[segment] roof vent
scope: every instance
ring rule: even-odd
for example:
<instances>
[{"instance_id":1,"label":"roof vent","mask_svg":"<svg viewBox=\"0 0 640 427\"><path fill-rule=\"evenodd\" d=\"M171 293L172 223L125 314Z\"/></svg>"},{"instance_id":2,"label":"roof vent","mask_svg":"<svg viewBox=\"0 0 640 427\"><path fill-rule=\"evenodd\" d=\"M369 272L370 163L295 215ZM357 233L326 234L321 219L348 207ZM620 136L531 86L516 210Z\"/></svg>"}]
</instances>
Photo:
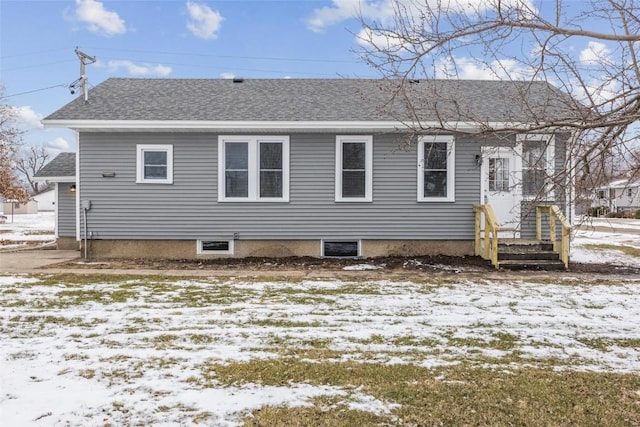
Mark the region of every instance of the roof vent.
<instances>
[{"instance_id":1,"label":"roof vent","mask_svg":"<svg viewBox=\"0 0 640 427\"><path fill-rule=\"evenodd\" d=\"M234 77L233 79L233 83L242 83L244 82L244 78L240 77Z\"/></svg>"}]
</instances>

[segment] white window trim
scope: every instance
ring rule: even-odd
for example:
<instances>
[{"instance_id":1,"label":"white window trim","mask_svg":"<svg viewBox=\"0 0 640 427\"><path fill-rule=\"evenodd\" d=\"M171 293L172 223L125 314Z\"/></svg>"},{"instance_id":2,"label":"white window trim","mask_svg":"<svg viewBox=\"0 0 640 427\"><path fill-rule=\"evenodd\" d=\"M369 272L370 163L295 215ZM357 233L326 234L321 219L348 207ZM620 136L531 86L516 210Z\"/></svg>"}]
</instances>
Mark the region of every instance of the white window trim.
<instances>
[{"instance_id":1,"label":"white window trim","mask_svg":"<svg viewBox=\"0 0 640 427\"><path fill-rule=\"evenodd\" d=\"M455 143L453 135L430 135L428 136L421 136L418 140L417 191L417 202L455 202ZM424 197L424 143L431 143L433 142L438 143L447 142L447 195L444 197Z\"/></svg>"},{"instance_id":2,"label":"white window trim","mask_svg":"<svg viewBox=\"0 0 640 427\"><path fill-rule=\"evenodd\" d=\"M338 258L362 258L362 239L322 239L320 243L321 245L320 249L321 257ZM357 256L347 256L343 257L333 256L325 256L324 250L325 242L343 243L352 242L357 242Z\"/></svg>"},{"instance_id":3,"label":"white window trim","mask_svg":"<svg viewBox=\"0 0 640 427\"><path fill-rule=\"evenodd\" d=\"M373 202L373 183L373 136L343 135L338 135L336 139L335 183L335 202ZM342 175L343 143L365 143L365 197L342 197Z\"/></svg>"},{"instance_id":4,"label":"white window trim","mask_svg":"<svg viewBox=\"0 0 640 427\"><path fill-rule=\"evenodd\" d=\"M136 147L137 154L136 179L136 183L163 184L173 184L173 145L169 144L158 145L138 144ZM144 178L144 151L163 151L167 153L167 177L164 179L152 179Z\"/></svg>"},{"instance_id":5,"label":"white window trim","mask_svg":"<svg viewBox=\"0 0 640 427\"><path fill-rule=\"evenodd\" d=\"M229 245L229 249L225 251L226 250L203 250L202 245L203 241L218 241L215 239L198 239L197 242L197 255L234 255L234 240L227 240L223 239L219 241L227 241Z\"/></svg>"},{"instance_id":6,"label":"white window trim","mask_svg":"<svg viewBox=\"0 0 640 427\"><path fill-rule=\"evenodd\" d=\"M521 180L524 179L523 145L528 141L546 141L546 150L545 167L546 171L551 170L551 174L555 175L555 135L551 134L516 134L516 140L517 144L516 147L518 156L521 160L520 169L522 169ZM555 198L555 196L551 194L552 185L549 181L545 187L544 191L546 200L551 200ZM532 195L523 195L523 200L534 200L538 196ZM524 193L524 182L520 183L521 192Z\"/></svg>"},{"instance_id":7,"label":"white window trim","mask_svg":"<svg viewBox=\"0 0 640 427\"><path fill-rule=\"evenodd\" d=\"M220 135L218 138L218 202L289 202L289 144L290 140L289 136L236 136ZM260 143L281 143L283 160L282 168L283 180L282 197L278 198L259 197L259 156L258 152ZM225 143L248 143L248 197L226 197L225 192L226 185L225 172Z\"/></svg>"}]
</instances>

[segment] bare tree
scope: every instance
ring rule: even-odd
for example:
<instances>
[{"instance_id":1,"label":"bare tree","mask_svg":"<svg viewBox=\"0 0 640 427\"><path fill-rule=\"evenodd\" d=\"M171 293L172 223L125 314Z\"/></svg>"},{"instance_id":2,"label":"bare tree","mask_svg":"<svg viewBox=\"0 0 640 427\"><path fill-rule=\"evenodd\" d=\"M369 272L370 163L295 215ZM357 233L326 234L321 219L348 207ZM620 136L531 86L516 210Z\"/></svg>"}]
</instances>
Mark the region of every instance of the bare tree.
<instances>
[{"instance_id":1,"label":"bare tree","mask_svg":"<svg viewBox=\"0 0 640 427\"><path fill-rule=\"evenodd\" d=\"M40 182L34 181L33 177L50 159L50 155L44 146L28 146L19 150L15 159L16 170L21 173L23 177L27 182L30 188L31 193L35 195L38 194L44 190Z\"/></svg>"},{"instance_id":2,"label":"bare tree","mask_svg":"<svg viewBox=\"0 0 640 427\"><path fill-rule=\"evenodd\" d=\"M477 78L479 72L484 78L524 82L547 82L571 97L562 107L566 114L551 114L543 105L520 105L519 109L528 113L526 120L518 120L518 127L503 126L499 128L459 106L458 100L446 93L431 93L433 104L446 117L453 109L460 119L476 123L476 133L503 135L509 132L540 132L566 130L572 132L571 147L574 163L565 165L564 173L573 173L585 188L592 190L620 168L627 169L631 176L640 176L640 164L632 154L638 147L638 137L632 126L640 120L640 0L586 0L576 9L576 2L517 0L388 0L392 7L390 18L375 22L361 18L363 29L359 35L363 48L360 53L365 60L384 77L396 82L391 98L399 100L415 113L409 126L418 132L428 129L459 131L444 119L437 125L421 123L419 111L423 108L409 94L412 80L425 78L460 79ZM507 102L526 102L524 97Z\"/></svg>"},{"instance_id":3,"label":"bare tree","mask_svg":"<svg viewBox=\"0 0 640 427\"><path fill-rule=\"evenodd\" d=\"M29 196L26 190L22 187L18 178L15 172L15 167L14 158L16 151L21 143L21 138L22 132L14 126L15 120L14 112L12 108L4 103L2 97L3 90L0 86L0 194L4 199L15 200L22 202L28 200Z\"/></svg>"}]
</instances>

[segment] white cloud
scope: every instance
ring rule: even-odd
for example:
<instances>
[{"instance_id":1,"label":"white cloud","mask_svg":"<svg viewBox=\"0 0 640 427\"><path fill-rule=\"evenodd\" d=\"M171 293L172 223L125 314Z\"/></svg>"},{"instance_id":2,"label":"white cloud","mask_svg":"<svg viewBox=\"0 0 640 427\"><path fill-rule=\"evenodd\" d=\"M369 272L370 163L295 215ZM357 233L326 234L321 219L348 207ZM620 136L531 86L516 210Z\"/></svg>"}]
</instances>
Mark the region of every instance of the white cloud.
<instances>
[{"instance_id":1,"label":"white cloud","mask_svg":"<svg viewBox=\"0 0 640 427\"><path fill-rule=\"evenodd\" d=\"M116 12L110 11L105 9L103 3L95 0L76 0L77 7L75 13L75 18L80 21L86 24L91 32L103 34L109 36L125 33L127 31L124 20L120 18Z\"/></svg>"},{"instance_id":2,"label":"white cloud","mask_svg":"<svg viewBox=\"0 0 640 427\"><path fill-rule=\"evenodd\" d=\"M227 72L225 73L221 73L220 76L221 78L226 79L232 79L236 76L234 75L236 74Z\"/></svg>"},{"instance_id":3,"label":"white cloud","mask_svg":"<svg viewBox=\"0 0 640 427\"><path fill-rule=\"evenodd\" d=\"M41 120L43 119L43 115L35 111L29 106L24 106L20 107L12 107L15 117L16 122L19 127L25 130L36 129L42 129L43 127Z\"/></svg>"},{"instance_id":4,"label":"white cloud","mask_svg":"<svg viewBox=\"0 0 640 427\"><path fill-rule=\"evenodd\" d=\"M172 72L172 68L170 67L159 64L156 65L144 63L137 64L128 60L111 60L104 64L99 62L96 64L100 67L106 68L109 73L114 73L124 68L131 76L157 76L164 77L168 75Z\"/></svg>"},{"instance_id":5,"label":"white cloud","mask_svg":"<svg viewBox=\"0 0 640 427\"><path fill-rule=\"evenodd\" d=\"M70 151L71 144L65 139L61 137L54 138L56 139L48 141L44 144L45 148L52 154L57 154L63 152Z\"/></svg>"},{"instance_id":6,"label":"white cloud","mask_svg":"<svg viewBox=\"0 0 640 427\"><path fill-rule=\"evenodd\" d=\"M208 40L213 40L217 38L221 24L224 19L218 11L215 11L205 4L195 3L188 0L187 5L189 20L187 23L187 27L192 34L197 37Z\"/></svg>"},{"instance_id":7,"label":"white cloud","mask_svg":"<svg viewBox=\"0 0 640 427\"><path fill-rule=\"evenodd\" d=\"M468 14L485 11L494 7L495 3L487 0L449 0L445 2L438 0L424 0L420 3L413 0L332 0L332 5L316 9L312 13L311 17L307 19L307 27L314 32L321 32L327 27L349 19L362 18L368 21L373 21L388 27L393 25L393 18L397 9L400 8L405 12L419 20L421 13L425 7L423 2L433 8L445 8L447 13L458 12ZM501 3L502 7L516 6L522 15L529 15L528 11L536 11L530 0L503 0Z\"/></svg>"},{"instance_id":8,"label":"white cloud","mask_svg":"<svg viewBox=\"0 0 640 427\"><path fill-rule=\"evenodd\" d=\"M590 41L585 49L580 52L580 61L585 64L592 65L601 64L605 64L610 62L610 56L611 52L609 48L603 43L592 41Z\"/></svg>"},{"instance_id":9,"label":"white cloud","mask_svg":"<svg viewBox=\"0 0 640 427\"><path fill-rule=\"evenodd\" d=\"M516 80L531 79L534 74L534 70L516 61L508 59L496 60L487 63L469 58L461 57L439 62L436 67L436 78L440 78L444 79L454 77L462 79L477 80Z\"/></svg>"}]
</instances>

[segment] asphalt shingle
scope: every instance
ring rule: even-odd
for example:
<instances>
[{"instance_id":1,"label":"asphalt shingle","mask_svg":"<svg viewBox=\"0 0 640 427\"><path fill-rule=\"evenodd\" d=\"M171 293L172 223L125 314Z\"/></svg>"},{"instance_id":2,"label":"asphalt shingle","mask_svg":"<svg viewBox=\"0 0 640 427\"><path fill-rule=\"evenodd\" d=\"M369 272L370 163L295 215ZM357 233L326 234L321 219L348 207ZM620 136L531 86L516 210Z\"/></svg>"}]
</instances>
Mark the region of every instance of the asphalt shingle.
<instances>
[{"instance_id":1,"label":"asphalt shingle","mask_svg":"<svg viewBox=\"0 0 640 427\"><path fill-rule=\"evenodd\" d=\"M409 120L412 116L403 99L404 95L411 100L421 120L464 120L504 122L527 122L570 117L576 110L576 104L571 98L545 82L520 82L457 80L424 80L404 85L400 96L397 92L399 80L347 79L248 79L238 82L228 79L152 79L110 78L89 91L89 102L79 97L50 115L44 120L171 121L367 121Z\"/></svg>"},{"instance_id":2,"label":"asphalt shingle","mask_svg":"<svg viewBox=\"0 0 640 427\"><path fill-rule=\"evenodd\" d=\"M36 173L34 177L40 178L57 177L75 177L76 173L76 157L75 153L69 152L63 152L59 154Z\"/></svg>"}]
</instances>

